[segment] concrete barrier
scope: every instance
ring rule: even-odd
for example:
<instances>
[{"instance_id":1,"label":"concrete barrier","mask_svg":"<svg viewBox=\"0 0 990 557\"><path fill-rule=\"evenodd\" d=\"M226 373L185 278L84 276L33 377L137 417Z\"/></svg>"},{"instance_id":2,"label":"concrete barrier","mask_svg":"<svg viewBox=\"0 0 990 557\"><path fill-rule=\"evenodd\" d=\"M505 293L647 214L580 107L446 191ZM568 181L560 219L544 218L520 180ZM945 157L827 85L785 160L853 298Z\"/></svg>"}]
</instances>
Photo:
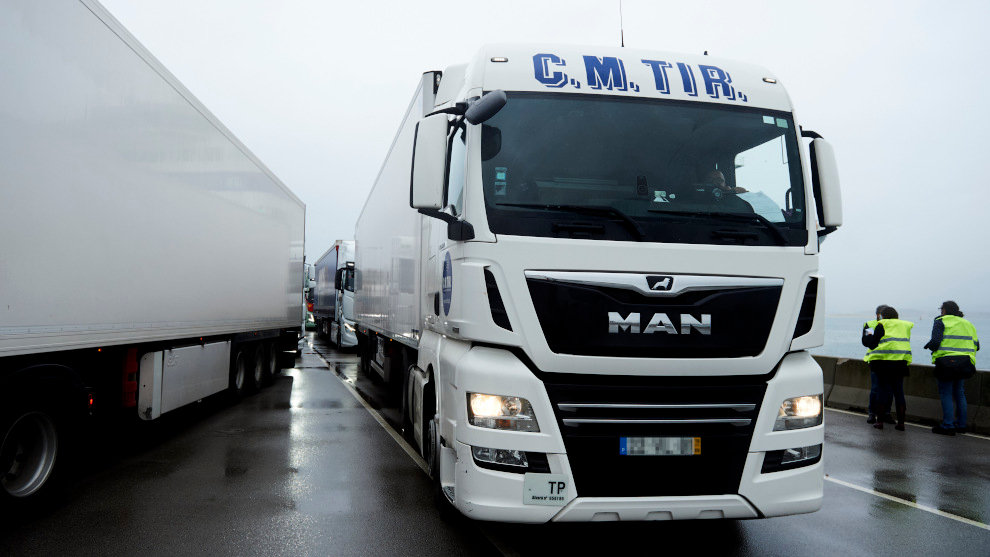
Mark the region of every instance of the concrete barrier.
<instances>
[{"instance_id":1,"label":"concrete barrier","mask_svg":"<svg viewBox=\"0 0 990 557\"><path fill-rule=\"evenodd\" d=\"M815 359L822 368L824 379L824 393L826 406L839 409L848 409L866 412L869 403L870 377L868 364L860 359L841 358L815 355ZM933 365L910 364L909 375L905 378L904 387L908 420L933 425L941 421L941 406ZM990 435L990 372L978 371L974 377L966 381L965 388L968 411L968 426L971 431Z\"/></svg>"}]
</instances>

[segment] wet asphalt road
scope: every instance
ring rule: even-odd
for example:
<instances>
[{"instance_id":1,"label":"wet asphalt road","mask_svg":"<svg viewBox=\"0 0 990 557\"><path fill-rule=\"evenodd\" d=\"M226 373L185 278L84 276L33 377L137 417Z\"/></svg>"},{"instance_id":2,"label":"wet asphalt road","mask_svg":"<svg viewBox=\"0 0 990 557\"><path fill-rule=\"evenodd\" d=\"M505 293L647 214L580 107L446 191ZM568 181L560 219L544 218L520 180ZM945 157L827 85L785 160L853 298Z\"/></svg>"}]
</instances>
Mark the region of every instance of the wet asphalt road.
<instances>
[{"instance_id":1,"label":"wet asphalt road","mask_svg":"<svg viewBox=\"0 0 990 557\"><path fill-rule=\"evenodd\" d=\"M439 515L433 506L429 480L388 427L398 421L396 405L377 383L358 375L355 356L333 351L311 335L302 358L267 388L235 404L217 398L177 412L156 423L116 426L98 432L63 495L46 510L4 517L0 530L0 555L516 555L660 553L670 550L727 555L990 555L990 439L969 435L950 438L934 435L926 428L910 426L906 432L872 430L860 415L827 411L825 504L818 513L765 520L527 526L480 523Z\"/></svg>"}]
</instances>

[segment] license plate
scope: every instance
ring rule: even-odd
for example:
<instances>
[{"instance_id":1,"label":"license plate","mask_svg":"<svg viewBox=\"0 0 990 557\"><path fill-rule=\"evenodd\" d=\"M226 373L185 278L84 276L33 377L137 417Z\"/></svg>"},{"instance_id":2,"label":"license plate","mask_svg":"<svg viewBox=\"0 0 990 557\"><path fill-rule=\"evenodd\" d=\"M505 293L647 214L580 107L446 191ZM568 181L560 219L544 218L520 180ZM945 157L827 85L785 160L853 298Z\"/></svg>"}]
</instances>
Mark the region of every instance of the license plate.
<instances>
[{"instance_id":1,"label":"license plate","mask_svg":"<svg viewBox=\"0 0 990 557\"><path fill-rule=\"evenodd\" d=\"M568 485L567 476L563 474L549 474L525 473L524 478L523 503L533 505L562 506L567 502Z\"/></svg>"},{"instance_id":2,"label":"license plate","mask_svg":"<svg viewBox=\"0 0 990 557\"><path fill-rule=\"evenodd\" d=\"M623 456L685 456L701 454L701 437L620 437L619 454Z\"/></svg>"}]
</instances>

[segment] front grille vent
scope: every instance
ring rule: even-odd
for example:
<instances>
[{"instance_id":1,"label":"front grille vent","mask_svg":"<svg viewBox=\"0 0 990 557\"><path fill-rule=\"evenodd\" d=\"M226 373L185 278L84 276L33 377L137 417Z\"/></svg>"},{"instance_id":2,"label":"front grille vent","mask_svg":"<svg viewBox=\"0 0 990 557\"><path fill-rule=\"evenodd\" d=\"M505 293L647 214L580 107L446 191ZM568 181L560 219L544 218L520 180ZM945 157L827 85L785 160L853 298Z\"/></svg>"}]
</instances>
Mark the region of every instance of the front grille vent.
<instances>
[{"instance_id":1,"label":"front grille vent","mask_svg":"<svg viewBox=\"0 0 990 557\"><path fill-rule=\"evenodd\" d=\"M792 338L796 338L806 334L810 331L813 325L817 300L818 282L818 278L811 278L806 288L803 299L794 333Z\"/></svg>"},{"instance_id":2,"label":"front grille vent","mask_svg":"<svg viewBox=\"0 0 990 557\"><path fill-rule=\"evenodd\" d=\"M494 276L488 267L485 267L484 272L486 287L492 318L496 325L507 330L513 331L501 296Z\"/></svg>"}]
</instances>

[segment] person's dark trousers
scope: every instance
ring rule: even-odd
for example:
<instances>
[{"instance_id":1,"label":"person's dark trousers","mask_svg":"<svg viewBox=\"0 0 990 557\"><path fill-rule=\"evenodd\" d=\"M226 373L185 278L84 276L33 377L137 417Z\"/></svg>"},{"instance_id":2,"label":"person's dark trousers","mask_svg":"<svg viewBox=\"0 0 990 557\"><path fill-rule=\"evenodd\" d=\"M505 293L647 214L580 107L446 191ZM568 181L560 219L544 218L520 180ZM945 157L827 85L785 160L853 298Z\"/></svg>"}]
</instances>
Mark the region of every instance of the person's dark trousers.
<instances>
[{"instance_id":1,"label":"person's dark trousers","mask_svg":"<svg viewBox=\"0 0 990 557\"><path fill-rule=\"evenodd\" d=\"M876 372L871 370L870 374L871 384L871 388L869 397L868 412L871 415L876 416L878 404L877 398L879 389L879 381Z\"/></svg>"},{"instance_id":2,"label":"person's dark trousers","mask_svg":"<svg viewBox=\"0 0 990 557\"><path fill-rule=\"evenodd\" d=\"M868 406L868 413L870 416L869 423L872 423L873 417L879 420L883 420L888 417L892 402L890 392L880 397L880 381L877 374L874 370L875 365L881 365L876 360L869 363L871 370L870 374L871 382L871 387ZM882 408L886 408L886 411L881 411ZM888 418L888 422L893 423Z\"/></svg>"},{"instance_id":3,"label":"person's dark trousers","mask_svg":"<svg viewBox=\"0 0 990 557\"><path fill-rule=\"evenodd\" d=\"M905 398L903 387L903 372L902 368L906 368L906 364L898 367L896 362L891 362L887 369L878 373L877 416L878 423L875 427L882 429L882 423L891 410L890 401L895 402L897 411L896 429L903 430L906 416Z\"/></svg>"},{"instance_id":4,"label":"person's dark trousers","mask_svg":"<svg viewBox=\"0 0 990 557\"><path fill-rule=\"evenodd\" d=\"M941 401L943 415L942 428L964 430L967 425L967 406L964 389L964 379L958 379L944 380L938 379L938 389Z\"/></svg>"}]
</instances>

